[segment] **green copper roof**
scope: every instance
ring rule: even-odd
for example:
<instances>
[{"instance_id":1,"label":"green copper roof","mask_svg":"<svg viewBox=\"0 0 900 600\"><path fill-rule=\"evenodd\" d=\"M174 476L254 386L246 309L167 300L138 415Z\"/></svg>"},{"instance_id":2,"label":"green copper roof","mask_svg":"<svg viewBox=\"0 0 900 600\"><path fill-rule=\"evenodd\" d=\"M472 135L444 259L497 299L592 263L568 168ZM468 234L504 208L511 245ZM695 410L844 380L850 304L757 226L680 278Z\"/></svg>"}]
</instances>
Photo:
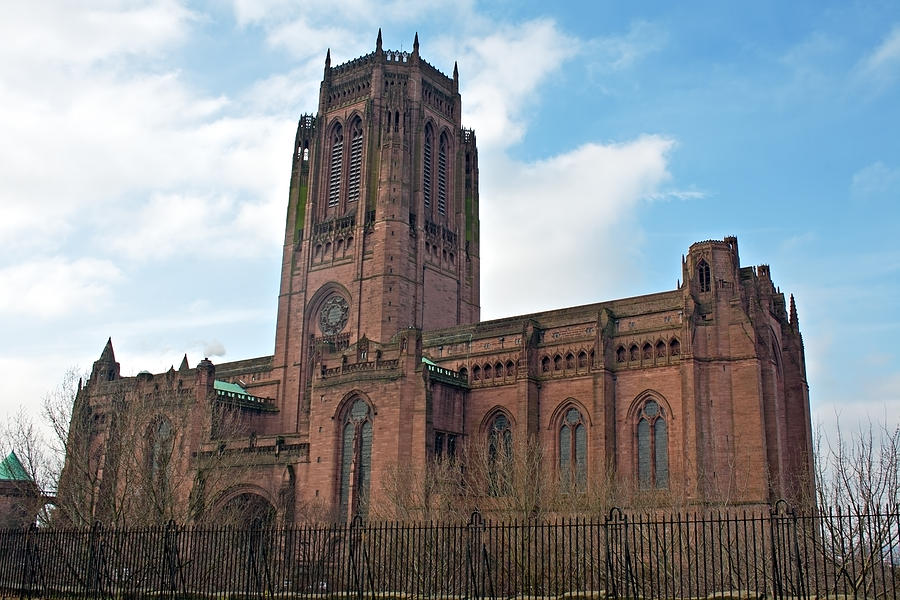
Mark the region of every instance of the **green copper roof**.
<instances>
[{"instance_id":1,"label":"green copper roof","mask_svg":"<svg viewBox=\"0 0 900 600\"><path fill-rule=\"evenodd\" d=\"M31 477L27 473L20 461L13 451L0 463L0 480L13 481L30 481Z\"/></svg>"},{"instance_id":2,"label":"green copper roof","mask_svg":"<svg viewBox=\"0 0 900 600\"><path fill-rule=\"evenodd\" d=\"M238 384L227 382L219 380L214 380L214 390L229 392L248 395L247 394L246 390Z\"/></svg>"},{"instance_id":3,"label":"green copper roof","mask_svg":"<svg viewBox=\"0 0 900 600\"><path fill-rule=\"evenodd\" d=\"M438 365L426 357L424 355L421 360L421 362L432 366L438 366Z\"/></svg>"}]
</instances>

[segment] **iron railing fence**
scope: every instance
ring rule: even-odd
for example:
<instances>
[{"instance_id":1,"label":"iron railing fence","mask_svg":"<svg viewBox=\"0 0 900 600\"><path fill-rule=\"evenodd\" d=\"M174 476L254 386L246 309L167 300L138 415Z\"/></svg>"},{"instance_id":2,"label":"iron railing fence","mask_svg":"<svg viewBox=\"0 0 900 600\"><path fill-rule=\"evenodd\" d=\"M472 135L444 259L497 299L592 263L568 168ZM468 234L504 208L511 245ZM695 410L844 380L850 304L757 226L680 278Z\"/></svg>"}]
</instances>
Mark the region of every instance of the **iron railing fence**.
<instances>
[{"instance_id":1,"label":"iron railing fence","mask_svg":"<svg viewBox=\"0 0 900 600\"><path fill-rule=\"evenodd\" d=\"M366 523L357 517L352 523L249 530L174 526L134 529L110 529L98 525L88 530L29 529L0 531L0 594L24 597L146 598L150 597L247 598L383 597L388 598L490 598L536 597L609 598L812 597L896 598L900 571L900 514L896 508L865 513L849 510L821 511L799 515L780 502L773 510L635 514L613 509L606 517L533 521L491 522L475 512L468 523Z\"/></svg>"}]
</instances>

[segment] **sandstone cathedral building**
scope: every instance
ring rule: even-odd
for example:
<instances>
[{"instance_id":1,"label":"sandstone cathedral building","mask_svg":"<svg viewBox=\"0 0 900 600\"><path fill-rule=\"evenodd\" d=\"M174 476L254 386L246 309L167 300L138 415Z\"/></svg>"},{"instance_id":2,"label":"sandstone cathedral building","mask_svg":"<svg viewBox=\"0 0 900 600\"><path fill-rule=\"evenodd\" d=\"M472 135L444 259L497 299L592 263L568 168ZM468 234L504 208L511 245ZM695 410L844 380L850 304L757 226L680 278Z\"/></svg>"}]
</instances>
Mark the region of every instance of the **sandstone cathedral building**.
<instances>
[{"instance_id":1,"label":"sandstone cathedral building","mask_svg":"<svg viewBox=\"0 0 900 600\"><path fill-rule=\"evenodd\" d=\"M326 58L317 114L301 116L293 150L273 355L214 365L206 359L161 373L122 377L110 340L78 393L73 410L69 452L57 499L73 521L116 520L125 509L196 519L247 506L277 522L290 523L315 504L343 520L382 500L388 471L399 464L422 473L438 460L461 459L463 448L479 443L508 445L528 438L540 445L542 472L571 494L585 493L610 478L639 492L672 494L696 505L721 500L749 504L803 496L811 486L812 442L804 350L795 307L773 283L768 266L741 266L736 237L693 243L683 258L679 287L654 294L480 322L480 255L478 155L475 132L462 126L458 70L448 77L421 58L417 36L411 53L384 50L380 30L374 52L337 66Z\"/></svg>"}]
</instances>

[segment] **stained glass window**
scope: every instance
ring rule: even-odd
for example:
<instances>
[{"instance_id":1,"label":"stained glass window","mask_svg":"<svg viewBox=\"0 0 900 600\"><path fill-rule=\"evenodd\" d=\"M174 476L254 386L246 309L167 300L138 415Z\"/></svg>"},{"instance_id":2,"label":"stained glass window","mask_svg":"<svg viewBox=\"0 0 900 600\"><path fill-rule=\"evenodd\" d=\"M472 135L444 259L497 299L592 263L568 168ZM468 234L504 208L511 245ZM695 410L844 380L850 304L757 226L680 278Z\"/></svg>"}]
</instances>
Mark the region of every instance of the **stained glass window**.
<instances>
[{"instance_id":1,"label":"stained glass window","mask_svg":"<svg viewBox=\"0 0 900 600\"><path fill-rule=\"evenodd\" d=\"M582 414L574 407L567 410L559 430L559 468L561 481L564 491L583 491L586 485L587 473L587 451L586 428Z\"/></svg>"},{"instance_id":2,"label":"stained glass window","mask_svg":"<svg viewBox=\"0 0 900 600\"><path fill-rule=\"evenodd\" d=\"M653 399L646 401L639 413L636 432L637 438L637 472L639 487L643 489L664 489L668 487L668 435L667 426L661 406Z\"/></svg>"},{"instance_id":3,"label":"stained glass window","mask_svg":"<svg viewBox=\"0 0 900 600\"><path fill-rule=\"evenodd\" d=\"M368 497L370 481L372 445L372 429L371 410L368 404L361 399L356 399L346 417L342 432L342 446L340 482L340 498L343 514L347 514L348 509L354 512L364 510Z\"/></svg>"}]
</instances>

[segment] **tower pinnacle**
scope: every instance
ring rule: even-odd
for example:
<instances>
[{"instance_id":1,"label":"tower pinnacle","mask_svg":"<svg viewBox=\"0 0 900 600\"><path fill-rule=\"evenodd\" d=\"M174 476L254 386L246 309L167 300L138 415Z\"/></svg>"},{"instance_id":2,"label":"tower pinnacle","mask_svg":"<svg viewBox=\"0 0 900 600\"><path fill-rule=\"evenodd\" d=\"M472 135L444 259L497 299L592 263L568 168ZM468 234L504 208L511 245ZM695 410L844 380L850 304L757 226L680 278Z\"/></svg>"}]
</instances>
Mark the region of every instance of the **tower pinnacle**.
<instances>
[{"instance_id":1,"label":"tower pinnacle","mask_svg":"<svg viewBox=\"0 0 900 600\"><path fill-rule=\"evenodd\" d=\"M376 45L376 52L380 52L383 50L382 35L382 31L380 27L379 27L377 36Z\"/></svg>"},{"instance_id":2,"label":"tower pinnacle","mask_svg":"<svg viewBox=\"0 0 900 600\"><path fill-rule=\"evenodd\" d=\"M419 41L418 34L416 31L413 44L413 53L414 55L418 55L419 51Z\"/></svg>"},{"instance_id":3,"label":"tower pinnacle","mask_svg":"<svg viewBox=\"0 0 900 600\"><path fill-rule=\"evenodd\" d=\"M799 326L797 311L796 306L793 294L790 294L790 313L789 318L791 324L796 330Z\"/></svg>"}]
</instances>

